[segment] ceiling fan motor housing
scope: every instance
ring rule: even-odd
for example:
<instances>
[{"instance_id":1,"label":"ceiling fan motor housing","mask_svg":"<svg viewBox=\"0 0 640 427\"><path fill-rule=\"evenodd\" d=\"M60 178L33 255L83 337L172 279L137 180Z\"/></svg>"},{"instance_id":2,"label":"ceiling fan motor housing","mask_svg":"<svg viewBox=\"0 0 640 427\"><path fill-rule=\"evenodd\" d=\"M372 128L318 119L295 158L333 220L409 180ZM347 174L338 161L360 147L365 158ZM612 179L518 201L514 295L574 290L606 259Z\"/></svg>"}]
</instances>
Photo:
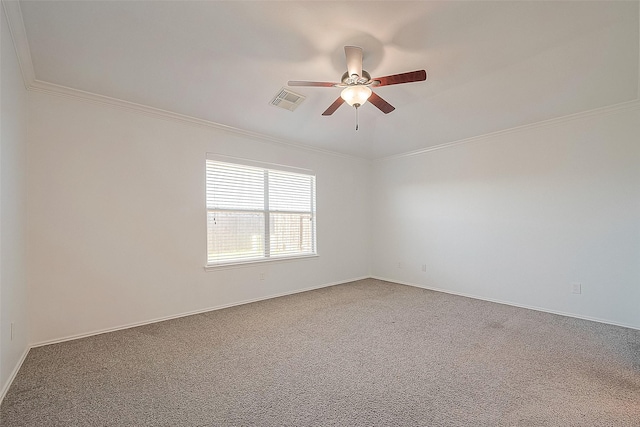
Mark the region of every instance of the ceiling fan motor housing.
<instances>
[{"instance_id":1,"label":"ceiling fan motor housing","mask_svg":"<svg viewBox=\"0 0 640 427\"><path fill-rule=\"evenodd\" d=\"M342 83L349 86L354 85L363 85L371 83L371 78L370 74L366 71L362 69L362 76L358 76L354 74L354 75L350 76L348 71L344 73L341 79Z\"/></svg>"}]
</instances>

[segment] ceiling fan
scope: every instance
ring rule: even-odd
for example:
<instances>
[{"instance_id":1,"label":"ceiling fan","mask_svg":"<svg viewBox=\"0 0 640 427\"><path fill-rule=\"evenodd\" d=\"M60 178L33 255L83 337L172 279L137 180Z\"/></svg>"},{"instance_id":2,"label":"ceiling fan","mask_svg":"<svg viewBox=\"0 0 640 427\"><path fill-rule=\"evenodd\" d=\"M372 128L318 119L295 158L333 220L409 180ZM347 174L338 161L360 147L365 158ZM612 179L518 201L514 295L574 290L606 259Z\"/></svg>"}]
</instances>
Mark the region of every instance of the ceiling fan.
<instances>
[{"instance_id":1,"label":"ceiling fan","mask_svg":"<svg viewBox=\"0 0 640 427\"><path fill-rule=\"evenodd\" d=\"M396 109L369 88L378 87L412 82L425 81L427 77L425 69L381 77L372 78L368 72L362 69L363 49L356 46L344 46L347 70L343 75L340 83L326 82L298 81L289 81L288 86L331 87L343 87L341 94L321 115L326 116L332 115L344 102L356 108L356 130L358 130L357 117L358 108L368 100L386 115Z\"/></svg>"}]
</instances>

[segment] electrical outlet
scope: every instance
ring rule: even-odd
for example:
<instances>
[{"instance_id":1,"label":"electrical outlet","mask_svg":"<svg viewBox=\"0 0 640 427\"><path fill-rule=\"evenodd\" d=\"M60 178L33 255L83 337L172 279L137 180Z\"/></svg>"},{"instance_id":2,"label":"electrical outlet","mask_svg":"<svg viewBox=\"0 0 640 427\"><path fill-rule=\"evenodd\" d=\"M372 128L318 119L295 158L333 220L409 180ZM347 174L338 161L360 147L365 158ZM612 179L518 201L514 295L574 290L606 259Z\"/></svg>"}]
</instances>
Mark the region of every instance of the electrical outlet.
<instances>
[{"instance_id":1,"label":"electrical outlet","mask_svg":"<svg viewBox=\"0 0 640 427\"><path fill-rule=\"evenodd\" d=\"M572 283L572 293L575 294L581 294L581 283Z\"/></svg>"},{"instance_id":2,"label":"electrical outlet","mask_svg":"<svg viewBox=\"0 0 640 427\"><path fill-rule=\"evenodd\" d=\"M260 280L264 280L265 278L265 274L264 272L260 272L259 276Z\"/></svg>"},{"instance_id":3,"label":"electrical outlet","mask_svg":"<svg viewBox=\"0 0 640 427\"><path fill-rule=\"evenodd\" d=\"M424 264L422 266L422 272L426 272L427 270L427 266L428 265Z\"/></svg>"}]
</instances>

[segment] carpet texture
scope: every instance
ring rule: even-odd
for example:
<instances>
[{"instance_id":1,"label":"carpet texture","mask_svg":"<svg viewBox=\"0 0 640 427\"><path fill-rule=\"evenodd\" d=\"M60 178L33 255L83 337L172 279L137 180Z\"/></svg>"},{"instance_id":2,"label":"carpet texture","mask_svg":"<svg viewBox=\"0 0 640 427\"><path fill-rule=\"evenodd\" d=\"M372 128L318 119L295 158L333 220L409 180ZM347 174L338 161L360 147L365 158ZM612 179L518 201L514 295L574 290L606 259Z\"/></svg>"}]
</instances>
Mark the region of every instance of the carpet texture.
<instances>
[{"instance_id":1,"label":"carpet texture","mask_svg":"<svg viewBox=\"0 0 640 427\"><path fill-rule=\"evenodd\" d=\"M0 408L1 427L28 426L640 426L640 331L528 310L370 279L53 345L32 349Z\"/></svg>"}]
</instances>

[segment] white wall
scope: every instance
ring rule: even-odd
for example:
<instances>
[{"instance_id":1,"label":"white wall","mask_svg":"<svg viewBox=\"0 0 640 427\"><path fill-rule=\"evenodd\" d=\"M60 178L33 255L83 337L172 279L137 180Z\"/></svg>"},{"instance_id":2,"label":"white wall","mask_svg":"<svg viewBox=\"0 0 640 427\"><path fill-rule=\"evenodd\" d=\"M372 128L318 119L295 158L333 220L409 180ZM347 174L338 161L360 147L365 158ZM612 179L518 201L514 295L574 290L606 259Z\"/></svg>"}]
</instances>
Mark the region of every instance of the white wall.
<instances>
[{"instance_id":1,"label":"white wall","mask_svg":"<svg viewBox=\"0 0 640 427\"><path fill-rule=\"evenodd\" d=\"M25 247L25 214L26 205L25 182L26 166L25 162L26 138L26 108L27 92L24 85L4 11L0 4L1 13L0 92L1 103L0 142L0 401L11 378L28 348L28 320ZM11 340L11 322L14 322L14 336Z\"/></svg>"},{"instance_id":2,"label":"white wall","mask_svg":"<svg viewBox=\"0 0 640 427\"><path fill-rule=\"evenodd\" d=\"M373 231L372 272L374 276L426 287L640 328L640 109L636 102L634 110L605 114L509 133L426 153L376 162L372 170L374 216ZM572 294L572 283L582 283L582 295Z\"/></svg>"},{"instance_id":3,"label":"white wall","mask_svg":"<svg viewBox=\"0 0 640 427\"><path fill-rule=\"evenodd\" d=\"M156 319L349 280L369 275L437 289L640 328L640 171L640 117L637 109L528 129L428 153L375 162L372 171L368 162L284 146L210 128L152 117L122 109L30 91L29 102L28 255L33 260L29 273L32 343L37 344ZM211 152L313 169L318 175L318 240L319 258L205 272L204 153ZM571 294L573 282L582 283L582 295Z\"/></svg>"},{"instance_id":4,"label":"white wall","mask_svg":"<svg viewBox=\"0 0 640 427\"><path fill-rule=\"evenodd\" d=\"M33 297L30 302L32 329L31 343L36 344L175 315L368 276L369 186L370 162L309 151L241 136L213 128L148 116L128 110L30 91L29 104L28 252L30 261L29 284ZM317 196L318 258L272 263L206 272L205 156L208 152L311 169L317 173ZM259 281L260 272L265 272L265 280Z\"/></svg>"}]
</instances>

